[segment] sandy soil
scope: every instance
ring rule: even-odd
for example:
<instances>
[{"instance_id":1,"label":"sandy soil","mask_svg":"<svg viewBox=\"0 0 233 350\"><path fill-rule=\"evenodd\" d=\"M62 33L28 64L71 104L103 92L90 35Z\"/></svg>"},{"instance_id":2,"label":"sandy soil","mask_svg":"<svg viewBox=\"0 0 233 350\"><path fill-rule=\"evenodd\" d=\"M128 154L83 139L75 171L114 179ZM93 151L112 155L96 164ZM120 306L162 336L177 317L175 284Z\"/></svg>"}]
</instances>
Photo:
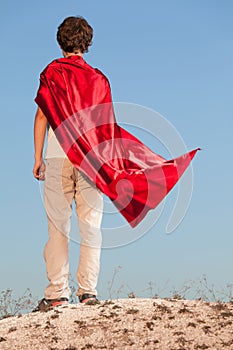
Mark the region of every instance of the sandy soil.
<instances>
[{"instance_id":1,"label":"sandy soil","mask_svg":"<svg viewBox=\"0 0 233 350\"><path fill-rule=\"evenodd\" d=\"M223 350L233 349L233 303L209 303L200 301L153 299L122 299L111 301L102 301L97 305L85 305L79 304L60 307L45 313L38 312L16 317L7 318L0 321L0 349L41 350L75 350L98 349L138 349L180 350L199 349Z\"/></svg>"}]
</instances>

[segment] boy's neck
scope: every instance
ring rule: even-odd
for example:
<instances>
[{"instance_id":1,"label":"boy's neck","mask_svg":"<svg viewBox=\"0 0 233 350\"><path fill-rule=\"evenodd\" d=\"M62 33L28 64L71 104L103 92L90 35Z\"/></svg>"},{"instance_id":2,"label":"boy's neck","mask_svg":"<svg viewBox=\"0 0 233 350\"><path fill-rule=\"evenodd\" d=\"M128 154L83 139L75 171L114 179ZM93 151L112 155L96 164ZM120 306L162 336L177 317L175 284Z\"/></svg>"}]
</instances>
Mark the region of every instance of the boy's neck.
<instances>
[{"instance_id":1,"label":"boy's neck","mask_svg":"<svg viewBox=\"0 0 233 350\"><path fill-rule=\"evenodd\" d=\"M81 56L82 58L83 54L79 52L77 53L70 53L62 51L64 57L67 58L71 56L77 55L75 56Z\"/></svg>"}]
</instances>

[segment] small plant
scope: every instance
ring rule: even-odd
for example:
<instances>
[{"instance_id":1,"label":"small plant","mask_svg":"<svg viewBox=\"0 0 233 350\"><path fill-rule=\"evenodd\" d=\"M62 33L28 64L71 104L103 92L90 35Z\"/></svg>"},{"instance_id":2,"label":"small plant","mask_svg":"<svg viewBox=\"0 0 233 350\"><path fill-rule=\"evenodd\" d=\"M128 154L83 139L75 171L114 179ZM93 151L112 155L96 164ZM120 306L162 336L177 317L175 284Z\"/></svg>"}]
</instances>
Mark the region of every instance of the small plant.
<instances>
[{"instance_id":1,"label":"small plant","mask_svg":"<svg viewBox=\"0 0 233 350\"><path fill-rule=\"evenodd\" d=\"M190 292L192 292L195 284L193 281L185 281L185 282L181 289L180 290L174 289L173 290L172 295L172 299L179 300L183 300L187 299Z\"/></svg>"},{"instance_id":2,"label":"small plant","mask_svg":"<svg viewBox=\"0 0 233 350\"><path fill-rule=\"evenodd\" d=\"M116 276L119 271L122 267L123 266L117 266L114 271L111 281L108 281L108 287L109 299L112 299L113 291L112 289L115 281ZM119 295L119 292L118 293Z\"/></svg>"},{"instance_id":3,"label":"small plant","mask_svg":"<svg viewBox=\"0 0 233 350\"><path fill-rule=\"evenodd\" d=\"M219 301L219 297L217 297L217 292L215 286L212 284L210 285L207 279L207 275L203 275L201 279L199 281L199 285L197 289L197 294L202 300L206 300L207 301L211 300L215 302Z\"/></svg>"},{"instance_id":4,"label":"small plant","mask_svg":"<svg viewBox=\"0 0 233 350\"><path fill-rule=\"evenodd\" d=\"M135 298L137 297L135 295L134 292L131 292L128 294L128 298L132 298L130 299Z\"/></svg>"},{"instance_id":5,"label":"small plant","mask_svg":"<svg viewBox=\"0 0 233 350\"><path fill-rule=\"evenodd\" d=\"M1 292L0 297L0 319L1 319L13 316L19 315L23 312L27 311L31 311L34 308L35 304L35 300L32 295L29 289L26 289L22 296L17 299L13 297L13 292L10 288L6 290Z\"/></svg>"},{"instance_id":6,"label":"small plant","mask_svg":"<svg viewBox=\"0 0 233 350\"><path fill-rule=\"evenodd\" d=\"M167 288L167 287L169 280L167 280L163 286L160 286L155 283L151 281L150 281L147 283L148 287L142 290L143 293L146 292L146 294L150 294L148 296L153 299L161 298L162 296L162 295Z\"/></svg>"},{"instance_id":7,"label":"small plant","mask_svg":"<svg viewBox=\"0 0 233 350\"><path fill-rule=\"evenodd\" d=\"M69 281L70 291L71 293L69 298L69 302L72 304L76 304L77 302L77 295L76 295L78 287L77 283L73 278L71 274L69 274Z\"/></svg>"}]
</instances>

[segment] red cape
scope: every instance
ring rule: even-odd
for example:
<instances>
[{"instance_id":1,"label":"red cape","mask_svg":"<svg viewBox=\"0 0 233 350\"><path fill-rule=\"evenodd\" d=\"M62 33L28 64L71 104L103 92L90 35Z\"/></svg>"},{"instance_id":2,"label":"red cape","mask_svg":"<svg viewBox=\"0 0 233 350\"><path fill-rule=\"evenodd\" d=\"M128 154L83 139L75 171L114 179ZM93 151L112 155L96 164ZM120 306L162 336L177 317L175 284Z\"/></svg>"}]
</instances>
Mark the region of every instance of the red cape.
<instances>
[{"instance_id":1,"label":"red cape","mask_svg":"<svg viewBox=\"0 0 233 350\"><path fill-rule=\"evenodd\" d=\"M117 124L114 114L111 97L111 92L108 80L100 71L91 67L79 56L72 56L68 57L55 60L47 66L40 76L40 86L35 101L44 113L58 140L71 162L81 171L86 174L93 183L105 194L110 198L132 227L136 227L145 216L149 210L155 208L173 187L185 171L198 149L192 151L172 160L168 161L156 154L131 134Z\"/></svg>"}]
</instances>

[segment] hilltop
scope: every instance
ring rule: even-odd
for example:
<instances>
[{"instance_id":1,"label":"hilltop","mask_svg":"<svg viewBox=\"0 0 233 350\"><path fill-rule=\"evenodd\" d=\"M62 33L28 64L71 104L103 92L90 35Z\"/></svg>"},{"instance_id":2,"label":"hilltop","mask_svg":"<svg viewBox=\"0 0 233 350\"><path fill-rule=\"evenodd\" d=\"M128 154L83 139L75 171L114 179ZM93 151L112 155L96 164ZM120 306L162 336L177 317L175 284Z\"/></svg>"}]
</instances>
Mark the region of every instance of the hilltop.
<instances>
[{"instance_id":1,"label":"hilltop","mask_svg":"<svg viewBox=\"0 0 233 350\"><path fill-rule=\"evenodd\" d=\"M122 299L110 301L102 301L96 305L71 304L67 306L58 307L45 313L37 312L15 317L6 318L0 321L0 348L12 350L75 350L98 349L119 349L123 350L134 349L140 350L144 349L175 350L203 349L218 350L233 349L233 303L220 303L206 302L199 300L153 299Z\"/></svg>"}]
</instances>

